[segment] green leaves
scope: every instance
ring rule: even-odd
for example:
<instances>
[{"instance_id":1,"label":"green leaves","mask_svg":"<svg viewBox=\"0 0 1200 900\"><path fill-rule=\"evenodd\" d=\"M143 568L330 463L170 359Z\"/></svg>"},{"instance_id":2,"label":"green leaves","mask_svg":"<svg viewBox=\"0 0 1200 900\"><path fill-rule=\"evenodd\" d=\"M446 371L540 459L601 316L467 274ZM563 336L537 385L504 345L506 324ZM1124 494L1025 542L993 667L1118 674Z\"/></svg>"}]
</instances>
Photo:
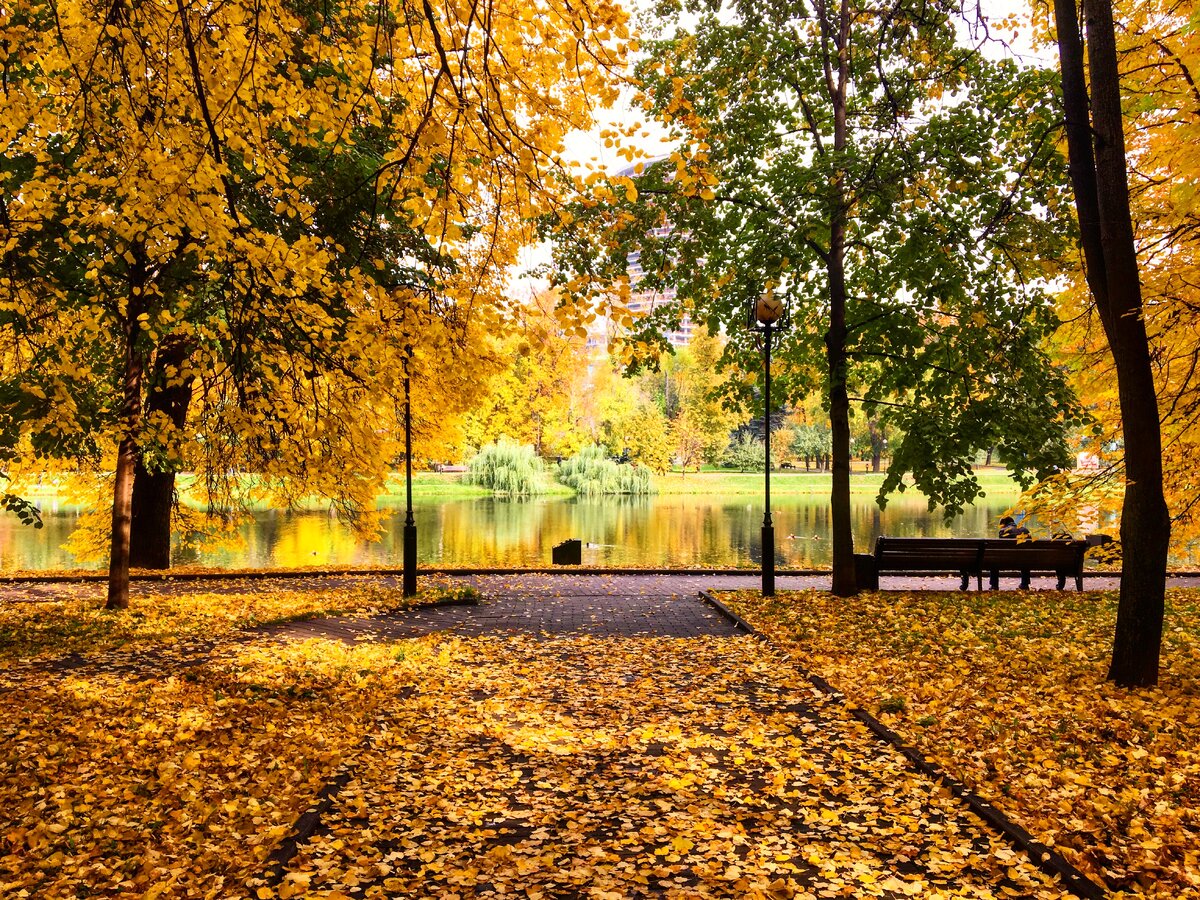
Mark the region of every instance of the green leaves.
<instances>
[{"instance_id":1,"label":"green leaves","mask_svg":"<svg viewBox=\"0 0 1200 900\"><path fill-rule=\"evenodd\" d=\"M0 508L15 514L24 525L31 525L35 528L39 529L43 527L40 511L33 503L10 493L0 493Z\"/></svg>"},{"instance_id":2,"label":"green leaves","mask_svg":"<svg viewBox=\"0 0 1200 900\"><path fill-rule=\"evenodd\" d=\"M1079 420L1078 404L1043 349L1058 324L1048 296L1050 276L1066 251L1069 226L1052 215L1066 197L1065 167L1054 142L1059 116L1052 72L992 61L957 45L951 5L899 3L882 16L862 9L852 16L844 98L840 98L825 67L837 54L818 20L781 3L717 17L700 9L694 25L650 43L638 73L644 101L677 141L676 151L631 176L639 194L636 203L598 182L585 187L570 226L555 234L563 288L576 290L570 273L588 272L585 294L624 276L635 259L639 286L677 297L630 331L634 359L660 351L662 334L683 312L729 335L724 361L747 372L760 368L759 353L742 322L744 306L772 282L789 305L793 326L780 336L777 385L791 402L844 378L852 401L904 436L891 447L892 471L880 500L908 474L950 514L979 494L968 468L977 451L997 446L1022 481L1067 465L1063 433ZM835 335L833 311L845 300L846 336ZM753 385L734 382L727 389L747 401ZM836 128L842 99L847 129L840 137ZM844 228L844 247L831 243Z\"/></svg>"}]
</instances>

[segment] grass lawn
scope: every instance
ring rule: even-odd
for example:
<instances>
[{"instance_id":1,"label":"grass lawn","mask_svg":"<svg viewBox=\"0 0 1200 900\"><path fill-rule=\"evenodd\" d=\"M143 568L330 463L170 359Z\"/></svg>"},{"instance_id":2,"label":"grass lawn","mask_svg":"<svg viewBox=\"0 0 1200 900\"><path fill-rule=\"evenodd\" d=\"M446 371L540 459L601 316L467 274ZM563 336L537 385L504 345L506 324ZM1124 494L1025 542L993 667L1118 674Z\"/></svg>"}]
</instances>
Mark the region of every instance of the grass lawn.
<instances>
[{"instance_id":1,"label":"grass lawn","mask_svg":"<svg viewBox=\"0 0 1200 900\"><path fill-rule=\"evenodd\" d=\"M654 483L657 492L663 494L759 494L763 491L764 473L723 471L682 474L677 472L655 476ZM771 476L772 495L828 495L830 491L830 474L789 470L774 470ZM990 496L1010 496L1015 500L1021 489L1002 467L976 469L975 474L983 490ZM885 478L885 474L856 471L851 474L851 493L874 496Z\"/></svg>"},{"instance_id":2,"label":"grass lawn","mask_svg":"<svg viewBox=\"0 0 1200 900\"><path fill-rule=\"evenodd\" d=\"M726 600L803 666L820 675L931 758L963 780L1047 844L1053 844L1079 868L1115 891L1160 898L1200 897L1200 590L1171 590L1168 599L1161 683L1155 690L1128 692L1104 681L1115 614L1116 593L868 593L848 600L817 591L785 593L767 601L751 591L724 595Z\"/></svg>"},{"instance_id":3,"label":"grass lawn","mask_svg":"<svg viewBox=\"0 0 1200 900\"><path fill-rule=\"evenodd\" d=\"M653 476L654 491L660 494L717 494L721 495L762 494L764 477L762 472L740 472L721 469L683 474L677 471ZM467 499L493 496L491 491L465 482L463 473L414 472L413 493L415 499ZM829 495L831 475L822 472L797 470L774 470L771 477L772 493L780 495ZM1003 467L976 468L976 476L987 495L1016 499L1021 490ZM855 469L851 476L851 493L875 496L885 475ZM405 484L403 471L389 476L386 493L377 500L381 506L403 506L405 499ZM65 500L66 496L48 484L27 493L37 501ZM544 496L574 496L571 489L547 476ZM193 476L183 475L179 480L181 495L185 503L198 507L198 498L188 491ZM313 501L312 508L325 508L326 504ZM255 508L268 509L265 504Z\"/></svg>"}]
</instances>

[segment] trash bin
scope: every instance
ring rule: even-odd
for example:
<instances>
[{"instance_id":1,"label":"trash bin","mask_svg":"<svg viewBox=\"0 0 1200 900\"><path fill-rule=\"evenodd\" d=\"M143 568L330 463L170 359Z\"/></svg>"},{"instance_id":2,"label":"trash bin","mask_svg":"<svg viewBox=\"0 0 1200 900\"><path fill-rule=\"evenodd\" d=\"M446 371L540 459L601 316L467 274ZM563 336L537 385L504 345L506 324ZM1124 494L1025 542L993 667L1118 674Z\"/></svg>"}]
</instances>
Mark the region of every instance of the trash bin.
<instances>
[{"instance_id":1,"label":"trash bin","mask_svg":"<svg viewBox=\"0 0 1200 900\"><path fill-rule=\"evenodd\" d=\"M878 573L876 567L875 557L870 554L854 554L853 557L857 587L861 590L879 590L879 585Z\"/></svg>"},{"instance_id":2,"label":"trash bin","mask_svg":"<svg viewBox=\"0 0 1200 900\"><path fill-rule=\"evenodd\" d=\"M554 565L580 565L582 556L582 541L577 539L568 539L552 547L552 561Z\"/></svg>"}]
</instances>

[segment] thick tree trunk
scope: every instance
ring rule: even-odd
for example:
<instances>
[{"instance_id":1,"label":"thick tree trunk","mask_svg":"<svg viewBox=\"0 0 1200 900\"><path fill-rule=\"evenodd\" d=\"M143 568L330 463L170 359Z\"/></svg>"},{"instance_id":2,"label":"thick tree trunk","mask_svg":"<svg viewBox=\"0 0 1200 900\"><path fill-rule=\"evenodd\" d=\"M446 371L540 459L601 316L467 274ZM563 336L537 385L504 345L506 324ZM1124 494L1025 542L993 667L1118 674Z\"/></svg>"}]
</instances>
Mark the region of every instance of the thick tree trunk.
<instances>
[{"instance_id":1,"label":"thick tree trunk","mask_svg":"<svg viewBox=\"0 0 1200 900\"><path fill-rule=\"evenodd\" d=\"M1071 172L1089 283L1114 360L1122 418L1127 482L1121 526L1123 556L1121 588L1109 679L1124 687L1151 686L1157 682L1163 622L1166 564L1170 533L1169 515L1163 494L1160 426L1149 344L1142 315L1142 303L1129 200L1113 17L1110 0L1085 0L1084 7L1091 86L1090 97L1084 73L1084 50L1074 0L1055 0Z\"/></svg>"},{"instance_id":2,"label":"thick tree trunk","mask_svg":"<svg viewBox=\"0 0 1200 900\"><path fill-rule=\"evenodd\" d=\"M135 568L166 569L170 567L171 536L171 520L174 501L175 472L171 470L149 470L140 455L135 468L132 495L130 553L130 565ZM187 347L180 342L163 345L155 360L153 383L146 405L147 419L157 413L166 414L176 429L184 428L192 395L192 384L171 384L171 378L179 379L179 369L186 363Z\"/></svg>"},{"instance_id":3,"label":"thick tree trunk","mask_svg":"<svg viewBox=\"0 0 1200 900\"><path fill-rule=\"evenodd\" d=\"M135 466L131 500L130 566L134 568L157 569L168 569L170 565L171 537L171 518L174 500L175 471L147 471L140 459Z\"/></svg>"},{"instance_id":4,"label":"thick tree trunk","mask_svg":"<svg viewBox=\"0 0 1200 900\"><path fill-rule=\"evenodd\" d=\"M132 514L132 493L137 451L136 435L141 423L141 395L144 364L137 343L140 325L139 318L144 308L144 266L137 262L131 268L131 291L122 327L124 343L123 376L123 392L120 419L123 435L120 441L116 466L112 515L108 588L106 609L125 609L129 604L130 539Z\"/></svg>"},{"instance_id":5,"label":"thick tree trunk","mask_svg":"<svg viewBox=\"0 0 1200 900\"><path fill-rule=\"evenodd\" d=\"M846 307L847 297L844 266L845 236L848 212L844 172L838 170L831 186L831 226L829 254L827 264L830 300L830 326L825 338L829 371L832 474L831 485L832 545L832 592L839 596L851 596L857 593L853 553L850 492L850 434L846 344L847 340ZM840 157L847 143L846 90L849 79L850 18L848 0L842 0L839 11L835 84L831 84L834 115L834 153Z\"/></svg>"}]
</instances>

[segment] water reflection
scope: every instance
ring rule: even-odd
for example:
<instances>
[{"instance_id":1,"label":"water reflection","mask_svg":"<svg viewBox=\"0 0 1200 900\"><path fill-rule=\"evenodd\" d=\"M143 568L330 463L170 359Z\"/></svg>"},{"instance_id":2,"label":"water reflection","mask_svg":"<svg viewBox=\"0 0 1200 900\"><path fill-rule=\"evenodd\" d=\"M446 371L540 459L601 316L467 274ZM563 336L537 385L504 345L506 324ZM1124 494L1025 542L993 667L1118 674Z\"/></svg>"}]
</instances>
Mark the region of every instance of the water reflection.
<instances>
[{"instance_id":1,"label":"water reflection","mask_svg":"<svg viewBox=\"0 0 1200 900\"><path fill-rule=\"evenodd\" d=\"M746 566L760 561L761 499L745 495L669 495L643 498L549 498L515 501L482 498L416 502L419 562L456 567L548 565L551 546L566 538L584 540L584 564L624 566ZM379 543L362 544L328 512L259 512L253 525L243 528L244 548L200 554L177 550L174 561L222 567L287 567L325 565L401 565L403 513L392 516ZM947 524L918 497L897 497L881 512L868 495L852 498L855 547L869 550L878 534L906 536L990 536L1006 500L982 501ZM830 565L830 509L823 497L785 496L772 499L779 565L822 569ZM39 531L21 525L12 514L0 514L0 570L70 568L79 565L61 547L75 526L79 511L70 507L44 508L45 527Z\"/></svg>"}]
</instances>

